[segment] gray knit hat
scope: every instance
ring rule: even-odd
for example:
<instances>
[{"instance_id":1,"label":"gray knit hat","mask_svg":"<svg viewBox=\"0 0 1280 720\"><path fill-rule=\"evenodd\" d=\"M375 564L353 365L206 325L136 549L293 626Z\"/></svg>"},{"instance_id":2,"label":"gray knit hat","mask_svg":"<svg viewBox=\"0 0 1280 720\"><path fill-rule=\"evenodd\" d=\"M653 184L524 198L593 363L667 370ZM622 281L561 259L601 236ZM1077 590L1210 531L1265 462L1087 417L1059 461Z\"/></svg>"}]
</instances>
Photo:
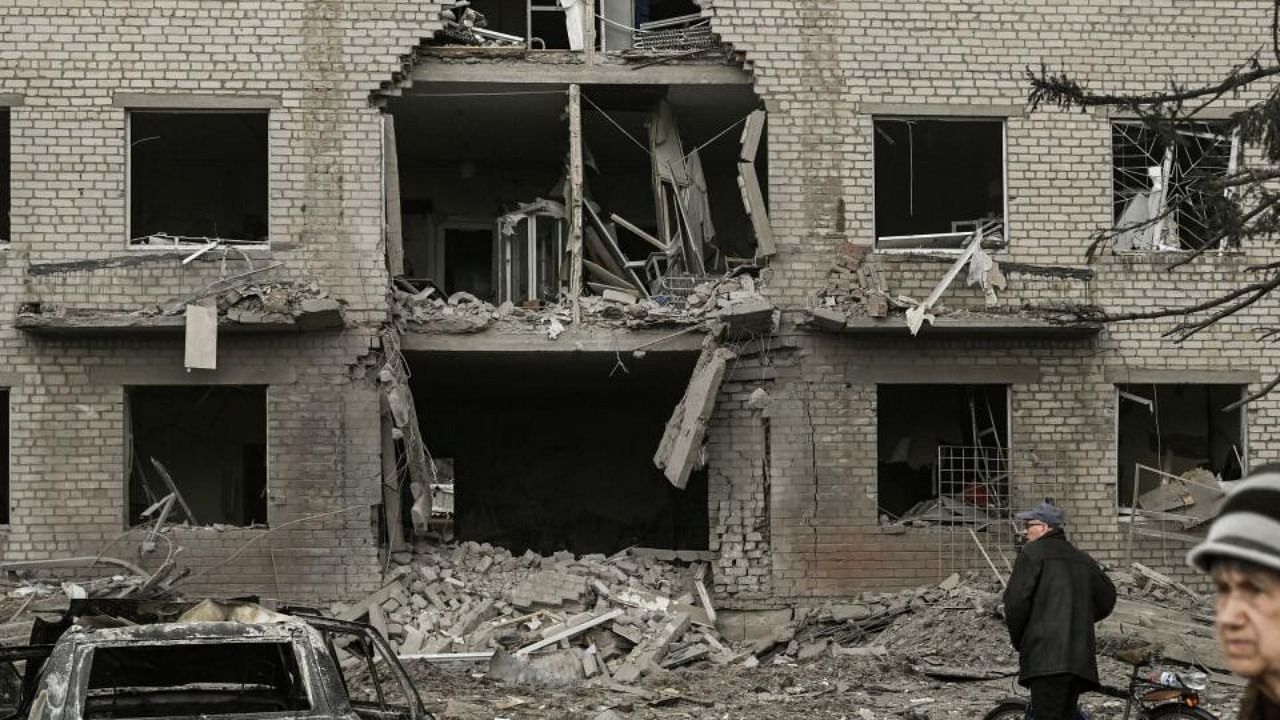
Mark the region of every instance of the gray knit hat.
<instances>
[{"instance_id":1,"label":"gray knit hat","mask_svg":"<svg viewBox=\"0 0 1280 720\"><path fill-rule=\"evenodd\" d=\"M1213 522L1206 540L1192 549L1187 556L1187 563L1207 573L1211 560L1221 557L1243 560L1280 572L1280 467L1268 466L1260 469L1236 487L1223 504L1220 514Z\"/></svg>"}]
</instances>

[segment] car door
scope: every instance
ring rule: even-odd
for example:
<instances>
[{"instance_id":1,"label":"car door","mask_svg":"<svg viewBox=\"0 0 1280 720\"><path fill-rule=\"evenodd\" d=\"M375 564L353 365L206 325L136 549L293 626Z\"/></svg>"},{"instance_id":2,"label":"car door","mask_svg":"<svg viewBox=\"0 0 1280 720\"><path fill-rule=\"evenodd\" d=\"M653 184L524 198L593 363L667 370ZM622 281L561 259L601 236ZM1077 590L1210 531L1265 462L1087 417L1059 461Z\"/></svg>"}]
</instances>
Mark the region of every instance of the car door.
<instances>
[{"instance_id":1,"label":"car door","mask_svg":"<svg viewBox=\"0 0 1280 720\"><path fill-rule=\"evenodd\" d=\"M362 720L433 720L433 716L425 710L409 676L384 638L367 625L299 614L306 621L321 632L329 652L338 670L352 708Z\"/></svg>"}]
</instances>

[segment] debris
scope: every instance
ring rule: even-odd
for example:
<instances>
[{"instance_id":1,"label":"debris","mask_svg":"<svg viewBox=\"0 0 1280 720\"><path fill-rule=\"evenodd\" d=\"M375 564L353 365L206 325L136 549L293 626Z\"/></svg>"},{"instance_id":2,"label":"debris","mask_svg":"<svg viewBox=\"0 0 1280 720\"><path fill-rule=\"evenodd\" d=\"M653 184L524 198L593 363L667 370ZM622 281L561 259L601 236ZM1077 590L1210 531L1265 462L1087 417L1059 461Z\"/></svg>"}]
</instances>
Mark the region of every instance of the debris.
<instances>
[{"instance_id":1,"label":"debris","mask_svg":"<svg viewBox=\"0 0 1280 720\"><path fill-rule=\"evenodd\" d=\"M186 325L185 332L184 367L188 369L203 369L212 370L217 368L217 306L207 299L199 304L186 305L185 314Z\"/></svg>"},{"instance_id":2,"label":"debris","mask_svg":"<svg viewBox=\"0 0 1280 720\"><path fill-rule=\"evenodd\" d=\"M974 254L980 250L984 237L984 226L979 226L959 256L948 271L936 285L926 300L907 310L906 315L907 325L913 336L918 333L923 323L927 320L932 324L934 317L932 310L941 296L959 273L970 261Z\"/></svg>"},{"instance_id":3,"label":"debris","mask_svg":"<svg viewBox=\"0 0 1280 720\"><path fill-rule=\"evenodd\" d=\"M615 609L602 615L594 617L590 620L564 630L536 643L522 648L515 653L516 657L524 657L536 651L580 634L592 628L614 619L624 612L620 609Z\"/></svg>"},{"instance_id":4,"label":"debris","mask_svg":"<svg viewBox=\"0 0 1280 720\"><path fill-rule=\"evenodd\" d=\"M673 412L654 458L655 464L675 487L683 489L701 451L701 444L725 373L728 360L737 357L733 352L707 343L696 365L684 396Z\"/></svg>"},{"instance_id":5,"label":"debris","mask_svg":"<svg viewBox=\"0 0 1280 720\"><path fill-rule=\"evenodd\" d=\"M631 652L613 675L614 680L618 682L634 682L649 669L650 664L659 662L664 658L671 643L680 638L688 628L690 623L689 616L683 613L678 613L663 624L657 632L647 635Z\"/></svg>"},{"instance_id":6,"label":"debris","mask_svg":"<svg viewBox=\"0 0 1280 720\"><path fill-rule=\"evenodd\" d=\"M847 323L847 315L842 311L837 309L824 307L818 307L809 309L809 311L813 324L821 328L829 330L839 330L844 329Z\"/></svg>"}]
</instances>

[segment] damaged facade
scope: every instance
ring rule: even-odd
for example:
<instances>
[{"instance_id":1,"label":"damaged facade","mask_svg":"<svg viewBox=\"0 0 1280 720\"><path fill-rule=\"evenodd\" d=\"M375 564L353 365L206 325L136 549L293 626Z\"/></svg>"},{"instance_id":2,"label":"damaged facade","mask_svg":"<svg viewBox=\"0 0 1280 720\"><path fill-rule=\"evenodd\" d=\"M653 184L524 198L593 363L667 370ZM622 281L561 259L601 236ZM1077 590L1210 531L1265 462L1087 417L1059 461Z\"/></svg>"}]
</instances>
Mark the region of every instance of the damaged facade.
<instances>
[{"instance_id":1,"label":"damaged facade","mask_svg":"<svg viewBox=\"0 0 1280 720\"><path fill-rule=\"evenodd\" d=\"M1007 538L1007 509L1051 496L1067 509L1074 539L1098 558L1140 562L1174 576L1192 522L1129 512L1137 498L1199 468L1226 482L1273 454L1274 399L1220 412L1280 369L1252 344L1270 304L1172 346L1164 320L1108 326L1078 320L1080 307L1123 311L1171 306L1233 288L1249 265L1272 261L1268 247L1223 248L1193 266L1167 271L1171 255L1193 245L1208 212L1191 179L1239 163L1239 146L1209 119L1187 128L1188 144L1169 147L1120 116L1025 108L1024 65L1087 68L1118 92L1215 79L1261 43L1264 27L1242 12L1225 24L1205 1L1151 12L1142 22L1055 25L1037 8L953 9L956 22L937 23L926 8L786 7L753 2L474 0L470 5L391 2L165 8L122 2L89 19L38 7L7 9L0 44L15 57L0 68L0 227L5 351L7 524L0 545L5 561L95 555L126 531L134 549L162 513L194 585L292 598L341 596L381 586L380 552L403 550L417 535L448 536L541 553L651 547L708 557L707 586L720 606L752 608L937 580L983 560L952 558L943 548ZM1091 230L1177 207L1162 225L1132 231L1090 264L1083 258ZM1188 509L1151 496L1153 514Z\"/></svg>"}]
</instances>

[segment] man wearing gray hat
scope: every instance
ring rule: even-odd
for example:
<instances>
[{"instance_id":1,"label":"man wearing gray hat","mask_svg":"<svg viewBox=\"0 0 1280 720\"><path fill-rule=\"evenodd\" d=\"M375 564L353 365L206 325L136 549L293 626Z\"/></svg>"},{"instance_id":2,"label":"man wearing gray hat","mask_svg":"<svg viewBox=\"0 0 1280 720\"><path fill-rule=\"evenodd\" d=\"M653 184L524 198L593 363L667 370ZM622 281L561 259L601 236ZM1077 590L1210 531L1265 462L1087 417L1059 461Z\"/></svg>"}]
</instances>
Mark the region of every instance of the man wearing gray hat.
<instances>
[{"instance_id":1,"label":"man wearing gray hat","mask_svg":"<svg viewBox=\"0 0 1280 720\"><path fill-rule=\"evenodd\" d=\"M1270 464L1257 469L1228 496L1210 529L1207 539L1189 552L1187 559L1191 565L1210 574L1216 588L1216 629L1229 669L1249 681L1239 712L1239 720L1280 720L1280 465Z\"/></svg>"},{"instance_id":2,"label":"man wearing gray hat","mask_svg":"<svg viewBox=\"0 0 1280 720\"><path fill-rule=\"evenodd\" d=\"M1004 594L1005 617L1013 646L1019 653L1019 683L1030 688L1032 707L1036 720L1074 720L1080 692L1098 687L1094 624L1111 614L1117 597L1114 585L1095 560L1069 543L1064 532L1065 514L1048 499L1035 508L1014 516L1024 525L1027 542L1019 554Z\"/></svg>"}]
</instances>

